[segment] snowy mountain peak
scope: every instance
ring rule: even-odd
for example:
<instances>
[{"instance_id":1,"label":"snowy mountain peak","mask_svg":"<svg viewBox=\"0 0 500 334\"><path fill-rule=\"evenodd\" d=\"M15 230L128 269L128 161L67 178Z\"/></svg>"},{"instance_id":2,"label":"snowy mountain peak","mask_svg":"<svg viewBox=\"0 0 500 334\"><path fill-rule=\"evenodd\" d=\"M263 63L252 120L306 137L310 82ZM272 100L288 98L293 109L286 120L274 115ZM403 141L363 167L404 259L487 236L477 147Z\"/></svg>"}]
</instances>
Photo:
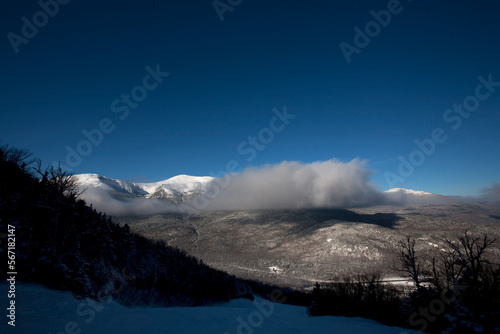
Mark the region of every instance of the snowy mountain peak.
<instances>
[{"instance_id":1,"label":"snowy mountain peak","mask_svg":"<svg viewBox=\"0 0 500 334\"><path fill-rule=\"evenodd\" d=\"M434 194L422 191L412 190L413 189L397 188L393 188L385 191L387 193L402 193L407 195L422 196L430 196L434 195Z\"/></svg>"},{"instance_id":2,"label":"snowy mountain peak","mask_svg":"<svg viewBox=\"0 0 500 334\"><path fill-rule=\"evenodd\" d=\"M137 183L137 185L150 194L151 194L162 188L168 192L174 190L178 192L185 192L190 193L203 191L208 189L211 183L214 179L213 177L209 177L191 176L182 174L165 180L156 182L148 183Z\"/></svg>"},{"instance_id":3,"label":"snowy mountain peak","mask_svg":"<svg viewBox=\"0 0 500 334\"><path fill-rule=\"evenodd\" d=\"M182 175L175 176L166 180L161 182L164 185L176 186L182 188L186 190L190 190L194 188L198 188L203 187L212 182L214 179L213 177L197 176L191 176L182 174Z\"/></svg>"},{"instance_id":4,"label":"snowy mountain peak","mask_svg":"<svg viewBox=\"0 0 500 334\"><path fill-rule=\"evenodd\" d=\"M212 177L203 177L184 175L179 175L162 181L147 183L139 183L110 178L96 174L79 174L75 176L80 188L85 189L87 194L106 193L112 195L116 198L131 197L137 197L161 199L177 204L193 200L198 196L206 192L210 187L214 178Z\"/></svg>"}]
</instances>

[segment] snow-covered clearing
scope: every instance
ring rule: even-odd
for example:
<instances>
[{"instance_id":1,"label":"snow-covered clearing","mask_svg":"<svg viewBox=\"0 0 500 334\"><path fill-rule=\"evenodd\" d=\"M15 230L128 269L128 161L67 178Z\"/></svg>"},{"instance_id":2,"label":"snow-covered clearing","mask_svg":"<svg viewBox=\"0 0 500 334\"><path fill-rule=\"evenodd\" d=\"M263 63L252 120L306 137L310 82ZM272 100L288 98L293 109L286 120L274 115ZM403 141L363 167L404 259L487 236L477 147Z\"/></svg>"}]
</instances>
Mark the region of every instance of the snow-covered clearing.
<instances>
[{"instance_id":1,"label":"snow-covered clearing","mask_svg":"<svg viewBox=\"0 0 500 334\"><path fill-rule=\"evenodd\" d=\"M236 300L219 306L197 307L149 308L142 307L132 308L124 307L114 302L98 303L91 300L75 300L71 293L51 290L41 286L32 284L18 283L16 288L16 316L15 327L9 326L4 314L1 326L1 333L49 333L56 334L143 333L153 334L180 333L239 333L243 334L274 333L327 333L344 334L361 333L365 334L376 333L389 333L400 334L417 332L382 325L374 321L364 319L326 316L322 317L308 317L305 308L268 302L259 298L254 302L247 300ZM0 286L3 294L9 288L3 282ZM2 298L4 311L6 298Z\"/></svg>"}]
</instances>

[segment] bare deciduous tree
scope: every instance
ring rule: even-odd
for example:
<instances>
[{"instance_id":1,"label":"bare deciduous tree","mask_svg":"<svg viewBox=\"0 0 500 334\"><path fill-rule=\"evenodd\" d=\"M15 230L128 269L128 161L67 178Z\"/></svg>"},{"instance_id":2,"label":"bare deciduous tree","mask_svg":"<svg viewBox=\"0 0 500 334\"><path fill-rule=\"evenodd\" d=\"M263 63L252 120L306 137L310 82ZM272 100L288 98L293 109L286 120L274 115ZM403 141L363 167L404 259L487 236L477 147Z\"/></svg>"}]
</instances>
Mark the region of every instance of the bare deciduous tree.
<instances>
[{"instance_id":1,"label":"bare deciduous tree","mask_svg":"<svg viewBox=\"0 0 500 334\"><path fill-rule=\"evenodd\" d=\"M487 248L497 240L495 239L490 239L486 234L481 237L474 237L467 231L465 231L464 235L458 239L458 243L450 240L446 240L447 243L452 250L452 258L454 259L454 263L447 264L455 271L454 274L461 276L462 273L474 282L477 282L483 269L483 265L490 262L485 258L484 254Z\"/></svg>"},{"instance_id":2,"label":"bare deciduous tree","mask_svg":"<svg viewBox=\"0 0 500 334\"><path fill-rule=\"evenodd\" d=\"M12 162L16 164L24 170L26 171L32 164L36 162L36 160L33 156L33 153L26 149L20 149L13 147L8 146L7 144L0 147L0 155L3 160Z\"/></svg>"},{"instance_id":3,"label":"bare deciduous tree","mask_svg":"<svg viewBox=\"0 0 500 334\"><path fill-rule=\"evenodd\" d=\"M42 168L42 164L40 160L36 160L36 166L33 168L37 175L41 178L41 182L45 183L51 186L57 193L62 194L68 197L75 198L81 195L86 189L79 191L78 188L78 184L73 174L62 169L60 163L59 163L58 167L50 166L45 169Z\"/></svg>"},{"instance_id":4,"label":"bare deciduous tree","mask_svg":"<svg viewBox=\"0 0 500 334\"><path fill-rule=\"evenodd\" d=\"M422 282L421 278L422 274L422 264L416 253L415 246L415 240L409 236L404 240L399 241L400 251L400 258L402 269L401 267L400 271L407 273L412 280L414 281L416 288L420 290Z\"/></svg>"}]
</instances>

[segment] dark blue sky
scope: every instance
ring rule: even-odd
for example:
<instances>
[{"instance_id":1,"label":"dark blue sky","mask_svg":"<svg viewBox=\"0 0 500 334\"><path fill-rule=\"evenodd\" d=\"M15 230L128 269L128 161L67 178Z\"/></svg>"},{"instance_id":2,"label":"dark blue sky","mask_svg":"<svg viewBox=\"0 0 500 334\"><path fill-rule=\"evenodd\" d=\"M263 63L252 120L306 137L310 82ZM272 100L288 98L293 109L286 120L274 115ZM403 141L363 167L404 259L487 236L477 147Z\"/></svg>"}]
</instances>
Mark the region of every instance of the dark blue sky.
<instances>
[{"instance_id":1,"label":"dark blue sky","mask_svg":"<svg viewBox=\"0 0 500 334\"><path fill-rule=\"evenodd\" d=\"M500 84L485 86L478 78L500 83L500 3L496 1L407 1L357 1L353 4L339 1L219 1L224 4L240 4L223 13L222 22L211 1L73 1L60 6L54 17L38 13L42 9L37 1L8 1L2 9L0 28L2 34L0 72L2 99L0 114L0 142L29 149L46 162L60 161L77 173L92 172L115 178L158 181L178 174L203 175L227 170L226 163L233 160L241 167L278 163L285 160L307 163L335 158L345 162L355 158L367 159L375 173L372 178L383 190L393 187L403 187L445 194L472 195L500 180ZM355 26L364 31L367 23L372 29L369 43L351 55L349 64L339 45L342 41L355 47ZM374 18L370 12L385 10L389 7L393 11L389 24L369 24ZM28 38L23 36L24 16L30 24L35 20L41 27ZM143 79L158 66L160 71L170 73L156 82L152 76L145 81L150 90L145 89ZM282 114L285 106L290 118L285 125L273 112L274 107ZM464 103L473 111L453 112L453 105ZM127 103L121 96L131 94L141 101ZM83 130L94 134L94 145L86 139ZM68 149L82 153L68 160ZM419 149L414 140L422 140L429 145ZM435 139L431 133L438 128L444 131ZM99 127L100 121L105 132L90 131ZM257 138L253 145L249 136Z\"/></svg>"}]
</instances>

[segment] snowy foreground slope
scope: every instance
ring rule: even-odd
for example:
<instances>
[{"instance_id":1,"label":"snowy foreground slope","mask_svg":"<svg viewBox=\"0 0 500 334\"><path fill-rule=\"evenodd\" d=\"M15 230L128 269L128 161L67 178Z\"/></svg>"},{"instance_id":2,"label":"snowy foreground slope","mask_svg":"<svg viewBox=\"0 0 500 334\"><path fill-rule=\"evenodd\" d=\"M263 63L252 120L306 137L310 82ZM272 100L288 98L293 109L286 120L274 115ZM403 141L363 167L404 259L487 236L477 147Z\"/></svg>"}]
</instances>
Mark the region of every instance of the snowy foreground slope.
<instances>
[{"instance_id":1,"label":"snowy foreground slope","mask_svg":"<svg viewBox=\"0 0 500 334\"><path fill-rule=\"evenodd\" d=\"M146 333L150 334L183 333L246 333L285 333L289 334L300 333L330 333L341 334L364 333L389 333L400 334L417 332L394 327L388 327L367 319L325 316L321 317L308 317L304 307L292 306L268 302L260 299L253 302L248 300L236 300L219 306L199 307L149 308L126 308L114 302L98 303L91 300L75 300L71 293L52 290L38 285L20 283L16 285L16 327L8 326L5 318L2 322L1 333L47 333L58 334L63 333L80 334L89 333L93 334L106 333ZM7 291L7 284L0 284L1 291ZM1 303L5 305L5 298Z\"/></svg>"}]
</instances>

